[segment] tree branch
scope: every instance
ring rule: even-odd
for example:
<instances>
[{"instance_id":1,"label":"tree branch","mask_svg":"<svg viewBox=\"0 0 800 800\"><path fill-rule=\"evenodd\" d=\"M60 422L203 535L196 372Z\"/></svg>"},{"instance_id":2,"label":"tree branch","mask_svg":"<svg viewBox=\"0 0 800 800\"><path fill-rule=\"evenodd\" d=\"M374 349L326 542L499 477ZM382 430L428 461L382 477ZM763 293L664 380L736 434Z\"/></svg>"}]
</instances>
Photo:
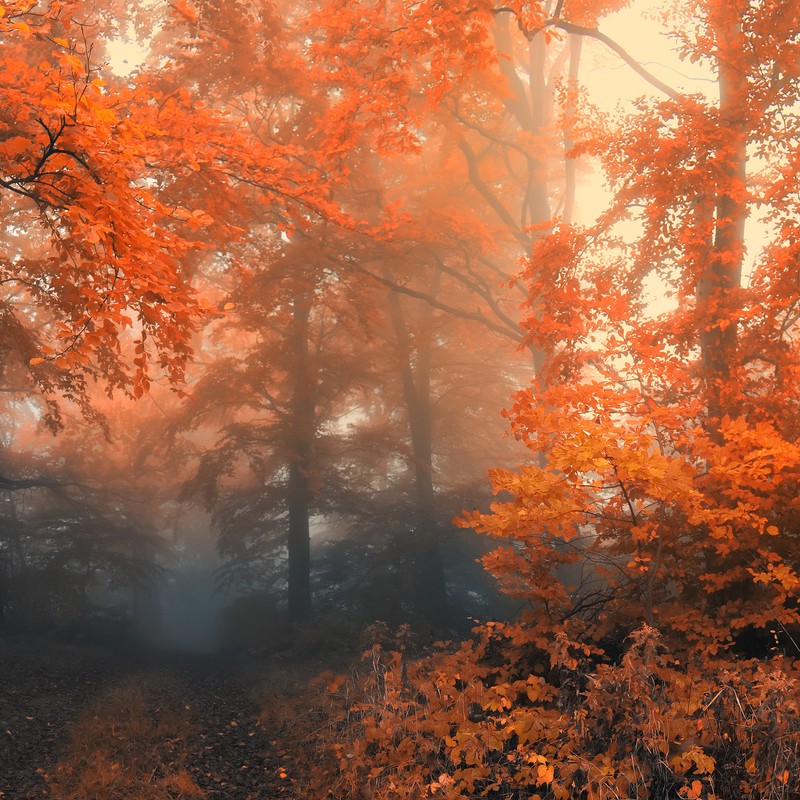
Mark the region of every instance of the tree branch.
<instances>
[{"instance_id":1,"label":"tree branch","mask_svg":"<svg viewBox=\"0 0 800 800\"><path fill-rule=\"evenodd\" d=\"M347 260L347 267L371 279L380 285L402 294L424 301L433 307L459 318L472 320L480 323L491 330L513 340L518 343L522 343L523 335L512 332L509 328L494 321L479 312L461 309L442 302L433 297L429 293L418 291L371 271L355 262ZM337 268L341 268L341 263L329 255L328 258L336 264Z\"/></svg>"},{"instance_id":2,"label":"tree branch","mask_svg":"<svg viewBox=\"0 0 800 800\"><path fill-rule=\"evenodd\" d=\"M660 91L674 100L678 100L683 96L677 91L651 73L644 67L620 45L608 36L597 29L577 25L558 19L547 20L543 27L555 27L569 33L596 39L604 44L615 53L642 78ZM540 29L531 32L532 36L538 33Z\"/></svg>"},{"instance_id":3,"label":"tree branch","mask_svg":"<svg viewBox=\"0 0 800 800\"><path fill-rule=\"evenodd\" d=\"M476 155L466 140L462 138L457 144L465 156L468 168L468 174L471 182L513 234L516 239L527 247L531 245L531 240L519 227L509 212L498 199L483 180L479 173Z\"/></svg>"},{"instance_id":4,"label":"tree branch","mask_svg":"<svg viewBox=\"0 0 800 800\"><path fill-rule=\"evenodd\" d=\"M559 3L553 17L545 21L541 26L523 32L527 39L532 39L547 27L553 27L577 35L596 39L605 45L615 53L642 78L663 93L676 101L682 97L681 93L677 91L659 79L637 61L619 44L598 29L577 25L557 17L561 10L562 3ZM493 14L508 13L516 15L515 10L509 7L501 7L494 9Z\"/></svg>"}]
</instances>

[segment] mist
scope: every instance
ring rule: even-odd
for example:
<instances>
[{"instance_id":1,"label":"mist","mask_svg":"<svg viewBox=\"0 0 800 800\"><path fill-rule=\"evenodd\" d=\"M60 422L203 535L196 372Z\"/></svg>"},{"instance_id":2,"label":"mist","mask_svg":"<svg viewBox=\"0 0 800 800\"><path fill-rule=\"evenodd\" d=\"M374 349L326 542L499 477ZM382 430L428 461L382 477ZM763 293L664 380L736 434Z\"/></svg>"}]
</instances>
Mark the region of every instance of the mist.
<instances>
[{"instance_id":1,"label":"mist","mask_svg":"<svg viewBox=\"0 0 800 800\"><path fill-rule=\"evenodd\" d=\"M512 146L482 149L492 137L549 136L559 111L553 94L536 130L529 130L532 76L524 74L525 89L509 103L495 90L488 96L498 114L464 125L444 106L414 130L407 123L415 113L411 98L398 100L396 120L368 121L352 134L350 166L341 165L344 178L328 185L324 165L297 158L287 169L286 187L300 183L308 198L264 182L263 167L248 161L226 177L213 168L162 168L138 180L188 226L172 267L189 296L187 320L167 321L159 289L138 290L105 329L114 333L70 367L64 359L80 351L82 333L60 354L55 314L30 344L45 354L4 365L0 598L4 628L74 638L132 636L162 647L191 651L285 649L305 625L340 631L343 645L353 646L363 628L378 619L392 626L408 624L425 640L465 635L476 618L500 618L514 611L476 562L492 545L453 523L464 511L489 508L488 469L516 467L528 457L500 413L534 377L539 356L522 327L524 293L512 282L541 225L560 207L566 217L574 212L576 174L556 149L530 159ZM242 120L255 126L266 120L265 106L252 100L256 86L269 87L270 135L287 147L320 148L326 127L338 125L340 88L316 84L291 58L302 56L309 72L312 58L274 10L265 34L286 45L286 63L263 61L261 71L242 69L249 54L215 5L204 10L218 30L208 41L185 47L178 27L152 10L96 39L92 69L111 86L143 84L166 56L176 60L176 92L187 86L211 111L238 108ZM32 226L32 211L12 197L4 235L22 258L47 257L50 232ZM525 71L525 40L500 27L503 52ZM552 83L566 77L564 62L549 51L543 65ZM34 311L26 312L22 298L8 300L33 328ZM372 144L397 135L394 149Z\"/></svg>"}]
</instances>

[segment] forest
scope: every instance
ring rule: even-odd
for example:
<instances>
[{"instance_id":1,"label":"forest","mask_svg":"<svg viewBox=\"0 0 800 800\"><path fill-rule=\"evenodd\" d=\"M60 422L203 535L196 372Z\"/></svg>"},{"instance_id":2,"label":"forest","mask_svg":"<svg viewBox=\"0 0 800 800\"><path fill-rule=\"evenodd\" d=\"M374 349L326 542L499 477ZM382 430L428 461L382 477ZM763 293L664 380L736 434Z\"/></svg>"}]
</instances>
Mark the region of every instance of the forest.
<instances>
[{"instance_id":1,"label":"forest","mask_svg":"<svg viewBox=\"0 0 800 800\"><path fill-rule=\"evenodd\" d=\"M797 800L800 790L800 8L791 0L2 0L0 6L0 798L7 800L313 800L471 799L506 800Z\"/></svg>"}]
</instances>

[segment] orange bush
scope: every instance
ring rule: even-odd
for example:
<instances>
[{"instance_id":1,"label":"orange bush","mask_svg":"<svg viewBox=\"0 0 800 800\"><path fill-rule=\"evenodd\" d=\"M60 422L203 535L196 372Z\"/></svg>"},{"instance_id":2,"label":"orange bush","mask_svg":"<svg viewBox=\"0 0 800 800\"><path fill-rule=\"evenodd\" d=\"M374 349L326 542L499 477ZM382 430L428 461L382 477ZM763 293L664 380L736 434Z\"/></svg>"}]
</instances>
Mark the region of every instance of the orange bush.
<instances>
[{"instance_id":1,"label":"orange bush","mask_svg":"<svg viewBox=\"0 0 800 800\"><path fill-rule=\"evenodd\" d=\"M306 794L339 798L369 797L378 800L410 800L423 797L458 798L469 797L553 799L631 797L793 798L800 792L800 667L779 656L768 662L694 658L682 661L668 651L656 630L645 625L630 635L626 652L618 663L599 662L591 649L570 641L564 633L556 637L549 655L537 650L522 626L489 624L476 628L476 639L448 652L441 651L418 661L378 645L364 654L368 670L354 680L334 679L327 684L338 702L330 706L322 756L309 773Z\"/></svg>"}]
</instances>

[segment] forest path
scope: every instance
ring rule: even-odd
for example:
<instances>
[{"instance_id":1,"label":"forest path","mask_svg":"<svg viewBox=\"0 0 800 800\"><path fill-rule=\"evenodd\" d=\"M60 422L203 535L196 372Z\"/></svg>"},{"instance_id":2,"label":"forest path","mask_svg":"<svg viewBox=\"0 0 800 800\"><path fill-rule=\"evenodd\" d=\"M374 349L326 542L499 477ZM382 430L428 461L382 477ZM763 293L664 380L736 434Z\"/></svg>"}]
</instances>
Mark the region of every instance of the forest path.
<instances>
[{"instance_id":1,"label":"forest path","mask_svg":"<svg viewBox=\"0 0 800 800\"><path fill-rule=\"evenodd\" d=\"M261 705L257 689L265 675L258 670L258 663L245 658L237 659L208 657L200 661L187 659L172 672L179 679L183 703L193 729L186 767L196 783L207 792L208 800L268 800L291 797L291 785L280 775L286 775L275 749L278 741L269 738L269 731L260 722Z\"/></svg>"},{"instance_id":2,"label":"forest path","mask_svg":"<svg viewBox=\"0 0 800 800\"><path fill-rule=\"evenodd\" d=\"M120 649L0 637L0 800L122 800L179 800L198 797L207 800L292 800L292 784L284 769L286 756L259 717L262 710L261 689L269 679L269 664L244 656L234 658L205 654L175 654L128 647Z\"/></svg>"}]
</instances>

